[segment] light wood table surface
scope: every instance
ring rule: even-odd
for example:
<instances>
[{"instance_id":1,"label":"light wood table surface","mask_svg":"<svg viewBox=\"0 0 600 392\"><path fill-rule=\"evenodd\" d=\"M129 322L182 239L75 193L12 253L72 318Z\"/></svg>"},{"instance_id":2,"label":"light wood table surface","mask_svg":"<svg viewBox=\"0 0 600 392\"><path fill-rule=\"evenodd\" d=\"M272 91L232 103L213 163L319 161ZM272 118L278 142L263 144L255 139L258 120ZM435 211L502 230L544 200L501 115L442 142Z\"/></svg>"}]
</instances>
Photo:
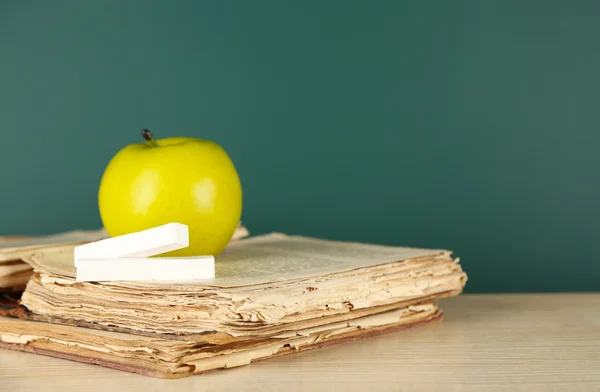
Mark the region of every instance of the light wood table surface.
<instances>
[{"instance_id":1,"label":"light wood table surface","mask_svg":"<svg viewBox=\"0 0 600 392\"><path fill-rule=\"evenodd\" d=\"M0 350L0 391L121 391L125 390L154 391L312 391L428 391L432 390L449 391L600 391L600 294L539 294L535 295L466 295L441 301L441 306L445 311L445 321L362 340L260 362L248 366L175 380L161 380L64 360L23 353Z\"/></svg>"}]
</instances>

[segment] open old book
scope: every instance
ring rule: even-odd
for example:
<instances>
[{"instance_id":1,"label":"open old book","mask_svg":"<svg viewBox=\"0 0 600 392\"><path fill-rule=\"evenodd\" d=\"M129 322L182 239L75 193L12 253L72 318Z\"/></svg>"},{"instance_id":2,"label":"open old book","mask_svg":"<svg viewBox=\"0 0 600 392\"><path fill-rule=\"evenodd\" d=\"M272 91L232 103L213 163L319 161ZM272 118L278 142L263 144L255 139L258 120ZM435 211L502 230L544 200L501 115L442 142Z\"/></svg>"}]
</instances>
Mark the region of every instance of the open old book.
<instances>
[{"instance_id":1,"label":"open old book","mask_svg":"<svg viewBox=\"0 0 600 392\"><path fill-rule=\"evenodd\" d=\"M83 361L159 377L177 377L219 368L228 368L275 356L358 338L440 318L441 313L436 304L437 299L461 293L467 279L458 262L449 251L407 248L331 241L280 234L270 234L232 242L217 259L216 279L208 281L172 282L75 282L72 245L37 250L22 258L35 270L23 294L20 306L4 312L17 318L0 318L0 346Z\"/></svg>"}]
</instances>

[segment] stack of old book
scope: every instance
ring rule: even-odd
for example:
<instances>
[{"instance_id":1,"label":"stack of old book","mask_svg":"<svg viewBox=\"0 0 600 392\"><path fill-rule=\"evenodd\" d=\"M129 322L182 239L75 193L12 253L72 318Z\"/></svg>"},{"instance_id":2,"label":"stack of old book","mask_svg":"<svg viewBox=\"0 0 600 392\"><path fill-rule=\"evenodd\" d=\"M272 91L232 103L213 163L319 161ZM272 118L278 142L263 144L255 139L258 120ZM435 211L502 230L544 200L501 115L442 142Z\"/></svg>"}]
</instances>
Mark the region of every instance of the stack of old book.
<instances>
[{"instance_id":1,"label":"stack of old book","mask_svg":"<svg viewBox=\"0 0 600 392\"><path fill-rule=\"evenodd\" d=\"M5 302L0 319L0 347L60 357L158 377L180 377L215 369L235 367L268 358L355 339L439 319L442 313L435 300L461 293L467 278L451 251L408 248L331 241L279 234L270 234L233 240L216 259L216 279L207 281L164 282L76 282L73 261L74 243L35 248L18 256L34 270L18 305Z\"/></svg>"}]
</instances>

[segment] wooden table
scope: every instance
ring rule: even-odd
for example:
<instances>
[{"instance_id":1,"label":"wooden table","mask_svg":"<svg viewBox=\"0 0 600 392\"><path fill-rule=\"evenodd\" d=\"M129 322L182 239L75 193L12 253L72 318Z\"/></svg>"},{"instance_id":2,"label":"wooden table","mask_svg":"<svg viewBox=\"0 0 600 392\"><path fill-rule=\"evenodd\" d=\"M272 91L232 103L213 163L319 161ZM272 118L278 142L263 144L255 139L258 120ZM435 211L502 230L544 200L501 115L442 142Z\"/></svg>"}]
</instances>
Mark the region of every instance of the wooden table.
<instances>
[{"instance_id":1,"label":"wooden table","mask_svg":"<svg viewBox=\"0 0 600 392\"><path fill-rule=\"evenodd\" d=\"M313 392L322 390L343 391L415 390L472 391L489 390L512 391L518 390L535 391L567 390L572 391L600 391L600 294L466 295L441 301L446 314L444 322L410 329L364 340L265 361L243 367L178 380L161 380L58 359L23 353L0 350L0 391L114 391L129 390L152 391L174 390L181 391L289 391L304 390Z\"/></svg>"}]
</instances>

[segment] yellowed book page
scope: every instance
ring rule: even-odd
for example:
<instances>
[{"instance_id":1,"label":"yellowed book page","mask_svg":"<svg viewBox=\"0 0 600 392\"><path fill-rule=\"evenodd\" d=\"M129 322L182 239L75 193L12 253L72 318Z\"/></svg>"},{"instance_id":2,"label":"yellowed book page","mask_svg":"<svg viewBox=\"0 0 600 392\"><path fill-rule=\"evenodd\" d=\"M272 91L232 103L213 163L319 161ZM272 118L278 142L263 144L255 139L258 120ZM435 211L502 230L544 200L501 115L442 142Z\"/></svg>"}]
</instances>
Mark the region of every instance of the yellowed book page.
<instances>
[{"instance_id":1,"label":"yellowed book page","mask_svg":"<svg viewBox=\"0 0 600 392\"><path fill-rule=\"evenodd\" d=\"M216 271L216 278L212 280L189 282L182 284L154 283L134 283L138 287L151 288L208 286L217 287L235 287L321 276L394 262L415 259L432 259L450 256L451 251L399 247L332 241L275 233L231 242L221 255L217 256ZM72 247L56 250L41 250L24 259L37 270L67 277L75 277Z\"/></svg>"}]
</instances>

